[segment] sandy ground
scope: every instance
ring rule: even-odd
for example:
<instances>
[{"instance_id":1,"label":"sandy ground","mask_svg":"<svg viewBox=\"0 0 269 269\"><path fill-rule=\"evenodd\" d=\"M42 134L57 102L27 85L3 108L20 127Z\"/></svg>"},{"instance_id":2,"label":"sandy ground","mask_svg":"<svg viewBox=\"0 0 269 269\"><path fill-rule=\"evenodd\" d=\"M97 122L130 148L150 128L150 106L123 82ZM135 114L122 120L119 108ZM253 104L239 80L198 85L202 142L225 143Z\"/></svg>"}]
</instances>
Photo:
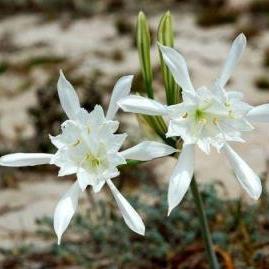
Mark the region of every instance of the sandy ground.
<instances>
[{"instance_id":1,"label":"sandy ground","mask_svg":"<svg viewBox=\"0 0 269 269\"><path fill-rule=\"evenodd\" d=\"M49 54L68 58L69 62L77 63L76 75L84 75L98 69L103 70L105 77L114 78L122 74L130 74L138 72L138 60L136 50L131 46L132 40L127 36L118 36L115 29L113 16L104 16L88 19L78 19L65 28L61 21L53 21L45 22L37 16L30 15L4 19L0 23L0 40L6 34L10 35L13 44L21 48L17 51L10 53L0 51L0 61L6 60L16 63L37 55ZM196 27L193 16L174 14L176 38L175 42L176 46L186 58L189 65L194 85L198 87L212 83L218 74L229 49L231 37L235 30L230 26L219 27L206 30ZM16 244L16 240L10 241L10 237L15 231L19 234L25 232L31 232L35 226L35 218L47 215L51 216L57 199L69 186L71 182L61 182L52 177L41 181L21 182L18 189L0 191L0 204L3 208L6 204L15 209L0 214L0 245ZM35 89L45 83L50 76L41 67L30 71L28 78L9 71L0 76L0 131L3 135L1 143L13 144L19 126L22 130L21 135L26 137L31 136L33 131L26 110L36 102ZM263 53L269 41L269 33L264 33L249 43L245 54L232 78L230 89L242 90L245 95L245 100L254 105L269 102L269 92L255 90L254 79L265 73L262 66ZM197 177L200 182L218 180L222 182L230 196L244 195L235 179L227 162L224 157L214 151L208 157L197 150L196 165ZM247 143L233 145L239 154L259 173L266 172L266 161L269 155L269 135L267 125L258 124L255 131L246 136ZM170 172L174 165L174 160L168 157L165 161L156 161L157 172L167 183ZM123 60L116 63L111 59L104 58L99 52L108 54L118 49L123 52ZM124 115L122 119L130 125L129 134L138 127L133 115ZM27 91L18 90L30 76L32 82ZM153 64L157 66L157 53L156 46L152 47ZM157 25L160 16L159 14L151 18L152 27ZM135 21L135 17L129 19ZM55 78L59 75L55 73Z\"/></svg>"}]
</instances>

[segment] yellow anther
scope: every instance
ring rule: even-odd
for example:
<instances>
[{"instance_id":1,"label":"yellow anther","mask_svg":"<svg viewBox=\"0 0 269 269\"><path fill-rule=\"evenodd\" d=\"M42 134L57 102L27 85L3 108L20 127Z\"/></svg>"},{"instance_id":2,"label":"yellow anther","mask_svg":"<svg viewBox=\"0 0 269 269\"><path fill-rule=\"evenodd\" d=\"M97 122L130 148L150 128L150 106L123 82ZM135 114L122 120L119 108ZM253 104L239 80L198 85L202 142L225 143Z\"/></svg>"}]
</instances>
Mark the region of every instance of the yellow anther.
<instances>
[{"instance_id":1,"label":"yellow anther","mask_svg":"<svg viewBox=\"0 0 269 269\"><path fill-rule=\"evenodd\" d=\"M95 157L93 154L89 153L85 156L87 157L85 158L86 160L92 168L98 168L96 167L100 166L101 162L100 158Z\"/></svg>"},{"instance_id":2,"label":"yellow anther","mask_svg":"<svg viewBox=\"0 0 269 269\"><path fill-rule=\"evenodd\" d=\"M182 117L183 118L187 118L188 114L189 113L185 112Z\"/></svg>"},{"instance_id":3,"label":"yellow anther","mask_svg":"<svg viewBox=\"0 0 269 269\"><path fill-rule=\"evenodd\" d=\"M207 119L206 118L202 118L198 120L200 121L199 122L202 124L207 124Z\"/></svg>"},{"instance_id":4,"label":"yellow anther","mask_svg":"<svg viewBox=\"0 0 269 269\"><path fill-rule=\"evenodd\" d=\"M213 124L217 125L219 120L215 117L214 119L213 117Z\"/></svg>"},{"instance_id":5,"label":"yellow anther","mask_svg":"<svg viewBox=\"0 0 269 269\"><path fill-rule=\"evenodd\" d=\"M74 147L80 144L80 139L78 139L73 145Z\"/></svg>"}]
</instances>

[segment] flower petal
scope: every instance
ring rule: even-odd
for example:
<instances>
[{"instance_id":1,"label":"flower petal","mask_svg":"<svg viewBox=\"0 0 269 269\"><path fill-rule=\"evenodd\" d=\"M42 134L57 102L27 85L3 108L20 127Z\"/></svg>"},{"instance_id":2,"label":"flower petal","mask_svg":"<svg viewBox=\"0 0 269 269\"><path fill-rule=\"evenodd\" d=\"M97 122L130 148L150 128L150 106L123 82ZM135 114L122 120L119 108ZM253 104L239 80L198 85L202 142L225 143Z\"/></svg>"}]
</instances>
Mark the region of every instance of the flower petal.
<instances>
[{"instance_id":1,"label":"flower petal","mask_svg":"<svg viewBox=\"0 0 269 269\"><path fill-rule=\"evenodd\" d=\"M68 226L76 210L78 205L78 201L81 190L77 181L76 181L60 200L57 205L54 212L54 229L56 234L58 238L58 244L60 244L62 235L64 233Z\"/></svg>"},{"instance_id":2,"label":"flower petal","mask_svg":"<svg viewBox=\"0 0 269 269\"><path fill-rule=\"evenodd\" d=\"M49 164L51 159L54 155L53 154L37 153L14 153L16 154L11 154L5 155L0 158L0 165L4 166L15 167L32 166L45 164Z\"/></svg>"},{"instance_id":3,"label":"flower petal","mask_svg":"<svg viewBox=\"0 0 269 269\"><path fill-rule=\"evenodd\" d=\"M106 181L108 185L109 186L114 197L121 212L125 222L130 229L139 234L144 235L145 233L145 227L143 222L141 218L138 214L125 198L122 195L115 186L110 179Z\"/></svg>"},{"instance_id":4,"label":"flower petal","mask_svg":"<svg viewBox=\"0 0 269 269\"><path fill-rule=\"evenodd\" d=\"M116 167L120 165L126 164L126 161L124 157L121 153L117 152L119 153L114 154L116 153L112 153L108 154L108 158L111 165Z\"/></svg>"},{"instance_id":5,"label":"flower petal","mask_svg":"<svg viewBox=\"0 0 269 269\"><path fill-rule=\"evenodd\" d=\"M231 75L234 70L236 65L239 61L241 57L246 46L246 38L244 34L242 33L240 34L239 34L233 42L227 58L226 60L220 76L218 80L217 80L220 86L223 87L224 87L227 82L231 76Z\"/></svg>"},{"instance_id":6,"label":"flower petal","mask_svg":"<svg viewBox=\"0 0 269 269\"><path fill-rule=\"evenodd\" d=\"M53 155L49 163L58 166L60 169L58 175L59 176L64 176L72 174L77 173L78 167L77 163L72 160L68 151L68 149L60 149Z\"/></svg>"},{"instance_id":7,"label":"flower petal","mask_svg":"<svg viewBox=\"0 0 269 269\"><path fill-rule=\"evenodd\" d=\"M111 139L113 139L113 143L108 144L108 151L111 152L119 151L119 150L122 146L128 135L126 133L122 133L120 134L113 134L115 135L111 136Z\"/></svg>"},{"instance_id":8,"label":"flower petal","mask_svg":"<svg viewBox=\"0 0 269 269\"><path fill-rule=\"evenodd\" d=\"M81 190L84 192L88 185L92 186L92 188L95 193L99 192L105 183L106 182L105 178L103 178L93 173L92 174L87 171L83 169L80 169L77 174L77 181Z\"/></svg>"},{"instance_id":9,"label":"flower petal","mask_svg":"<svg viewBox=\"0 0 269 269\"><path fill-rule=\"evenodd\" d=\"M135 160L146 161L165 156L169 155L177 151L176 149L163 143L160 143L152 141L144 141L135 146L125 150L120 153L125 159L130 159Z\"/></svg>"},{"instance_id":10,"label":"flower petal","mask_svg":"<svg viewBox=\"0 0 269 269\"><path fill-rule=\"evenodd\" d=\"M124 76L120 78L117 82L114 87L107 112L106 117L108 120L112 120L114 117L119 107L117 103L120 99L124 97L129 95L131 88L132 81L134 76L132 75L128 75L130 76Z\"/></svg>"},{"instance_id":11,"label":"flower petal","mask_svg":"<svg viewBox=\"0 0 269 269\"><path fill-rule=\"evenodd\" d=\"M181 201L188 189L193 176L194 170L194 146L193 144L183 145L182 151L180 155L175 168L170 178L169 184L168 195L168 205L169 207L168 212L168 216L171 212Z\"/></svg>"},{"instance_id":12,"label":"flower petal","mask_svg":"<svg viewBox=\"0 0 269 269\"><path fill-rule=\"evenodd\" d=\"M184 119L173 119L169 121L169 123L168 130L166 134L166 137L170 137L179 136L181 137L185 144L191 144L196 141L196 139L195 134L198 133L199 125L195 125L196 128L197 126L197 130L196 131L193 127L192 129L191 123L188 120Z\"/></svg>"},{"instance_id":13,"label":"flower petal","mask_svg":"<svg viewBox=\"0 0 269 269\"><path fill-rule=\"evenodd\" d=\"M162 46L159 42L158 45L162 53L163 58L165 62L173 76L178 85L185 91L191 93L195 93L194 88L190 79L188 68L185 60L183 56L178 52L174 49L166 46Z\"/></svg>"},{"instance_id":14,"label":"flower petal","mask_svg":"<svg viewBox=\"0 0 269 269\"><path fill-rule=\"evenodd\" d=\"M80 169L77 174L77 181L82 191L84 191L87 187L89 185L94 185L95 183L95 178L93 178L93 175L89 174L86 170L82 169Z\"/></svg>"},{"instance_id":15,"label":"flower petal","mask_svg":"<svg viewBox=\"0 0 269 269\"><path fill-rule=\"evenodd\" d=\"M269 104L264 104L253 108L248 112L247 116L248 120L250 120L256 122L269 122Z\"/></svg>"},{"instance_id":16,"label":"flower petal","mask_svg":"<svg viewBox=\"0 0 269 269\"><path fill-rule=\"evenodd\" d=\"M118 101L118 105L125 111L128 112L139 113L149 115L164 115L168 114L168 112L167 107L154 100L143 97L142 96L130 95Z\"/></svg>"},{"instance_id":17,"label":"flower petal","mask_svg":"<svg viewBox=\"0 0 269 269\"><path fill-rule=\"evenodd\" d=\"M262 191L262 187L260 179L248 165L229 145L225 144L223 148L222 149L229 161L237 178L239 182L246 191L253 199L257 200L260 196Z\"/></svg>"},{"instance_id":18,"label":"flower petal","mask_svg":"<svg viewBox=\"0 0 269 269\"><path fill-rule=\"evenodd\" d=\"M70 119L75 119L76 115L79 111L80 107L79 99L73 87L70 83L65 77L62 71L60 71L60 75L57 86L58 92L59 97L61 105L64 111Z\"/></svg>"},{"instance_id":19,"label":"flower petal","mask_svg":"<svg viewBox=\"0 0 269 269\"><path fill-rule=\"evenodd\" d=\"M108 120L106 124L109 126L112 133L115 133L119 127L119 122L118 121Z\"/></svg>"},{"instance_id":20,"label":"flower petal","mask_svg":"<svg viewBox=\"0 0 269 269\"><path fill-rule=\"evenodd\" d=\"M81 130L80 129L77 123L71 120L66 120L65 122L61 124L62 133L56 136L53 136L49 135L50 141L51 139L52 144L58 148L63 148L71 145L77 143L77 142L80 137Z\"/></svg>"},{"instance_id":21,"label":"flower petal","mask_svg":"<svg viewBox=\"0 0 269 269\"><path fill-rule=\"evenodd\" d=\"M227 92L226 93L226 94L228 98L228 99L232 99L239 100L243 99L244 95L243 92L235 91L229 91Z\"/></svg>"},{"instance_id":22,"label":"flower petal","mask_svg":"<svg viewBox=\"0 0 269 269\"><path fill-rule=\"evenodd\" d=\"M185 104L185 102L183 102L175 105L171 105L167 108L169 112L169 117L173 119L178 119L180 117L185 116L183 115L195 106L189 104Z\"/></svg>"}]
</instances>

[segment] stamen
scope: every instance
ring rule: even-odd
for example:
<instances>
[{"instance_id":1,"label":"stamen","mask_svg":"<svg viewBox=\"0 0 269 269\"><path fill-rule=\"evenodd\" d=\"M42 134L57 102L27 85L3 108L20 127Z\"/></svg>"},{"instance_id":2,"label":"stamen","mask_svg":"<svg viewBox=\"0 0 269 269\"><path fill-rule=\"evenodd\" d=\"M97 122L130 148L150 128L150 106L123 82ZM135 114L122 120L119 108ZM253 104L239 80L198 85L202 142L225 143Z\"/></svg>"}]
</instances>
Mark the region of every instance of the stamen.
<instances>
[{"instance_id":1,"label":"stamen","mask_svg":"<svg viewBox=\"0 0 269 269\"><path fill-rule=\"evenodd\" d=\"M228 114L229 112L229 117L233 119L236 119L236 117L232 110L229 110Z\"/></svg>"},{"instance_id":2,"label":"stamen","mask_svg":"<svg viewBox=\"0 0 269 269\"><path fill-rule=\"evenodd\" d=\"M73 145L74 147L80 144L80 143L81 142L79 138Z\"/></svg>"},{"instance_id":3,"label":"stamen","mask_svg":"<svg viewBox=\"0 0 269 269\"><path fill-rule=\"evenodd\" d=\"M205 118L203 118L198 121L202 124L207 124L207 119Z\"/></svg>"},{"instance_id":4,"label":"stamen","mask_svg":"<svg viewBox=\"0 0 269 269\"><path fill-rule=\"evenodd\" d=\"M101 164L101 160L90 153L89 152L86 156L85 160L86 158L86 160L92 168L98 168Z\"/></svg>"},{"instance_id":5,"label":"stamen","mask_svg":"<svg viewBox=\"0 0 269 269\"><path fill-rule=\"evenodd\" d=\"M219 121L216 117L214 118L213 119L213 124L216 125L217 125Z\"/></svg>"},{"instance_id":6,"label":"stamen","mask_svg":"<svg viewBox=\"0 0 269 269\"><path fill-rule=\"evenodd\" d=\"M182 117L183 118L187 118L188 114L189 113L185 112Z\"/></svg>"}]
</instances>

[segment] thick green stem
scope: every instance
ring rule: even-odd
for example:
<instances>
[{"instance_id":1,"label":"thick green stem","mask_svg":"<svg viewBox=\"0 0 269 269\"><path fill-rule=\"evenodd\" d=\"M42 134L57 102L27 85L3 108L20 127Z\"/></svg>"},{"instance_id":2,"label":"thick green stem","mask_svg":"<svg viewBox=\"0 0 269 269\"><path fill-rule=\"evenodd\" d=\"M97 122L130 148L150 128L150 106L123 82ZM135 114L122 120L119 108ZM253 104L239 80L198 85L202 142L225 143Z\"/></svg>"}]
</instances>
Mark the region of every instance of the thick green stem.
<instances>
[{"instance_id":1,"label":"thick green stem","mask_svg":"<svg viewBox=\"0 0 269 269\"><path fill-rule=\"evenodd\" d=\"M192 193L198 213L198 214L200 221L203 239L204 239L206 250L209 260L211 269L220 269L220 267L215 253L211 236L209 229L209 228L206 215L204 208L203 202L200 194L196 180L193 178L191 183L191 187Z\"/></svg>"}]
</instances>

